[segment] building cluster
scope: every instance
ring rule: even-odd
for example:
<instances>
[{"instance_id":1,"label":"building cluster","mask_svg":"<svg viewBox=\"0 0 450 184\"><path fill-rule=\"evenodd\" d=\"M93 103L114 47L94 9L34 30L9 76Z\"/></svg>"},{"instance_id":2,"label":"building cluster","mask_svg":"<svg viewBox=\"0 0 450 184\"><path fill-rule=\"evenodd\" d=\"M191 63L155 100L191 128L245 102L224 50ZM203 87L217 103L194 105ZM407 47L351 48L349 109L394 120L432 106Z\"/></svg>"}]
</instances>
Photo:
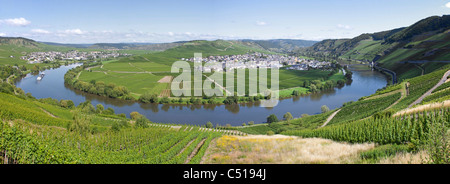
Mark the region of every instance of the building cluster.
<instances>
[{"instance_id":1,"label":"building cluster","mask_svg":"<svg viewBox=\"0 0 450 184\"><path fill-rule=\"evenodd\" d=\"M74 51L62 52L51 51L47 52L33 52L25 56L22 56L21 59L26 60L31 64L36 63L42 63L58 61L63 60L79 60L77 61L88 60L102 59L111 58L116 58L120 56L129 56L131 55L125 53L109 52L98 51L84 52Z\"/></svg>"},{"instance_id":2,"label":"building cluster","mask_svg":"<svg viewBox=\"0 0 450 184\"><path fill-rule=\"evenodd\" d=\"M261 68L276 68L278 69L287 65L286 69L293 70L308 70L309 68L313 68L318 69L326 67L331 66L331 62L321 62L313 60L309 60L292 56L277 55L258 53L248 53L243 55L212 56L204 58L182 58L183 61L187 61L197 63L203 63L203 66L195 66L194 69L198 71L208 72L217 71L225 71L228 69Z\"/></svg>"}]
</instances>

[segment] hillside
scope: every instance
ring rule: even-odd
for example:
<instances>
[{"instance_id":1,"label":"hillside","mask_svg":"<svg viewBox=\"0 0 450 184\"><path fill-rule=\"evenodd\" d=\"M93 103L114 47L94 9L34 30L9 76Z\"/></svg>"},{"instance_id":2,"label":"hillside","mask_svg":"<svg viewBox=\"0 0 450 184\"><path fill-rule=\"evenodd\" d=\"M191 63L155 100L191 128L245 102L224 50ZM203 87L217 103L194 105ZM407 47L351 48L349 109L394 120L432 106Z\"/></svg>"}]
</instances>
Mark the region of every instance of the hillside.
<instances>
[{"instance_id":1,"label":"hillside","mask_svg":"<svg viewBox=\"0 0 450 184\"><path fill-rule=\"evenodd\" d=\"M25 60L20 59L20 57L25 55L28 53L33 52L56 51L67 51L75 48L61 46L49 45L35 41L30 39L18 37L0 37L0 65L16 65L14 64L22 65L27 64Z\"/></svg>"},{"instance_id":2,"label":"hillside","mask_svg":"<svg viewBox=\"0 0 450 184\"><path fill-rule=\"evenodd\" d=\"M270 51L284 53L292 52L293 51L300 48L309 47L313 45L319 41L300 40L288 39L274 39L272 40L241 40L242 42L246 43L252 43L256 44L265 49Z\"/></svg>"},{"instance_id":3,"label":"hillside","mask_svg":"<svg viewBox=\"0 0 450 184\"><path fill-rule=\"evenodd\" d=\"M350 39L343 39L325 40L310 47L296 50L298 54L321 58L332 58L342 60L373 61L382 67L395 71L399 77L399 81L416 76L434 71L435 69L447 64L438 61L450 61L450 51L450 15L445 15L441 17L435 16L424 19L408 27L368 34L363 34L357 37ZM419 63L412 63L407 61L423 61Z\"/></svg>"},{"instance_id":4,"label":"hillside","mask_svg":"<svg viewBox=\"0 0 450 184\"><path fill-rule=\"evenodd\" d=\"M93 44L87 48L96 49L116 49L135 50L143 50L158 51L162 51L175 47L182 45L182 43L95 43L97 44Z\"/></svg>"}]
</instances>

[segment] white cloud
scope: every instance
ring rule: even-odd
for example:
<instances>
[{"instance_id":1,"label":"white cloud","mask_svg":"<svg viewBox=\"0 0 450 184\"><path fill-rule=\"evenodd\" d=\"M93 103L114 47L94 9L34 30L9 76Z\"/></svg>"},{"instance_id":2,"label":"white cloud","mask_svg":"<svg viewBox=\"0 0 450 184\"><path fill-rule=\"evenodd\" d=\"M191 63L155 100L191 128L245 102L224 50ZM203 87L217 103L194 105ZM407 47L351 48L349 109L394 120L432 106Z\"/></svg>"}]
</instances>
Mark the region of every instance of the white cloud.
<instances>
[{"instance_id":1,"label":"white cloud","mask_svg":"<svg viewBox=\"0 0 450 184\"><path fill-rule=\"evenodd\" d=\"M170 36L174 36L174 33L172 32L168 32L169 37Z\"/></svg>"},{"instance_id":2,"label":"white cloud","mask_svg":"<svg viewBox=\"0 0 450 184\"><path fill-rule=\"evenodd\" d=\"M352 27L348 25L346 25L338 24L337 27L341 29L345 29L348 30L352 29Z\"/></svg>"},{"instance_id":3,"label":"white cloud","mask_svg":"<svg viewBox=\"0 0 450 184\"><path fill-rule=\"evenodd\" d=\"M32 29L31 31L32 33L45 34L50 34L51 32L46 30L40 29Z\"/></svg>"},{"instance_id":4,"label":"white cloud","mask_svg":"<svg viewBox=\"0 0 450 184\"><path fill-rule=\"evenodd\" d=\"M79 29L70 29L63 31L63 33L70 34L78 34L79 35L87 33L83 31L82 31Z\"/></svg>"},{"instance_id":5,"label":"white cloud","mask_svg":"<svg viewBox=\"0 0 450 184\"><path fill-rule=\"evenodd\" d=\"M256 25L260 26L264 26L268 24L267 23L262 21L256 21Z\"/></svg>"},{"instance_id":6,"label":"white cloud","mask_svg":"<svg viewBox=\"0 0 450 184\"><path fill-rule=\"evenodd\" d=\"M450 2L448 2L445 6L445 7L450 8Z\"/></svg>"},{"instance_id":7,"label":"white cloud","mask_svg":"<svg viewBox=\"0 0 450 184\"><path fill-rule=\"evenodd\" d=\"M0 20L0 23L2 23L13 26L25 26L30 24L32 23L24 18L14 18L12 19L6 19Z\"/></svg>"},{"instance_id":8,"label":"white cloud","mask_svg":"<svg viewBox=\"0 0 450 184\"><path fill-rule=\"evenodd\" d=\"M6 36L6 33L0 33L0 36Z\"/></svg>"}]
</instances>

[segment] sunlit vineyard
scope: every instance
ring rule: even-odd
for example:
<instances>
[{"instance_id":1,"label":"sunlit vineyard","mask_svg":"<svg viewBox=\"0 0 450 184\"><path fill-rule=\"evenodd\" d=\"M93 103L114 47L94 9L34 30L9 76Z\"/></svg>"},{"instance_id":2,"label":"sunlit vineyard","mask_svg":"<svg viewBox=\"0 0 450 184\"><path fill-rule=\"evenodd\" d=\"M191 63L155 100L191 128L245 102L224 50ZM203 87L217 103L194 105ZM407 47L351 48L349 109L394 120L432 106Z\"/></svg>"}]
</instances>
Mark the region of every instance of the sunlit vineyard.
<instances>
[{"instance_id":1,"label":"sunlit vineyard","mask_svg":"<svg viewBox=\"0 0 450 184\"><path fill-rule=\"evenodd\" d=\"M396 101L401 97L401 93L397 93L385 97L375 98L377 99L364 100L352 103L349 105L344 106L340 112L331 120L329 124L343 123L360 119L368 117L376 113L384 110Z\"/></svg>"},{"instance_id":2,"label":"sunlit vineyard","mask_svg":"<svg viewBox=\"0 0 450 184\"><path fill-rule=\"evenodd\" d=\"M444 73L448 71L448 67L444 68L444 69L421 76L413 78L409 80L409 90L408 88L409 94L397 104L392 108L395 110L400 110L406 108L410 105L421 96L430 89L437 84L444 74Z\"/></svg>"},{"instance_id":3,"label":"sunlit vineyard","mask_svg":"<svg viewBox=\"0 0 450 184\"><path fill-rule=\"evenodd\" d=\"M1 163L10 163L33 164L35 163L52 164L70 163L83 164L158 164L169 163L174 164L195 163L199 163L209 143L212 139L221 135L221 133L207 131L193 130L175 130L169 127L158 127L154 126L147 128L131 128L123 129L118 132L107 132L96 134L89 134L82 136L74 132L69 132L61 128L42 126L36 126L32 124L20 121L11 121L8 123L3 121L0 125L1 139L0 137Z\"/></svg>"},{"instance_id":4,"label":"sunlit vineyard","mask_svg":"<svg viewBox=\"0 0 450 184\"><path fill-rule=\"evenodd\" d=\"M382 144L402 144L411 142L424 141L428 139L427 135L428 135L430 128L433 124L444 123L448 128L449 124L450 118L449 108L437 110L394 118L388 117L377 118L377 119L372 118L364 120L355 121L350 123L334 125L312 130L288 131L282 133L286 135L292 135L304 137L318 137L335 140L336 141L344 141L352 143L359 143L370 142Z\"/></svg>"}]
</instances>

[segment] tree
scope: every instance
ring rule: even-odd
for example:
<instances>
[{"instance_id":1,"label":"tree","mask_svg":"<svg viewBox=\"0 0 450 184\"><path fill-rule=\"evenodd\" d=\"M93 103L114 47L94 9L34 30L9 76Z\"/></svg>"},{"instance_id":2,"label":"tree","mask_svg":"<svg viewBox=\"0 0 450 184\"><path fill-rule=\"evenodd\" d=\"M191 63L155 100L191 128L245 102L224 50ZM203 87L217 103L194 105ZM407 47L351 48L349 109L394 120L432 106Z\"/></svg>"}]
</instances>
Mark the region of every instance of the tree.
<instances>
[{"instance_id":1,"label":"tree","mask_svg":"<svg viewBox=\"0 0 450 184\"><path fill-rule=\"evenodd\" d=\"M325 113L330 111L330 109L325 105L324 104L321 108L322 113Z\"/></svg>"},{"instance_id":2,"label":"tree","mask_svg":"<svg viewBox=\"0 0 450 184\"><path fill-rule=\"evenodd\" d=\"M144 117L140 117L140 118L136 120L135 127L136 128L147 128L149 127L148 123L150 121Z\"/></svg>"},{"instance_id":3,"label":"tree","mask_svg":"<svg viewBox=\"0 0 450 184\"><path fill-rule=\"evenodd\" d=\"M132 112L131 111L130 116L132 120L136 120L144 116L142 115L138 112Z\"/></svg>"},{"instance_id":4,"label":"tree","mask_svg":"<svg viewBox=\"0 0 450 184\"><path fill-rule=\"evenodd\" d=\"M207 127L205 128L213 128L213 124L211 122L207 122L205 126Z\"/></svg>"},{"instance_id":5,"label":"tree","mask_svg":"<svg viewBox=\"0 0 450 184\"><path fill-rule=\"evenodd\" d=\"M271 115L267 117L267 123L270 124L276 122L278 122L279 121L276 115L272 114Z\"/></svg>"},{"instance_id":6,"label":"tree","mask_svg":"<svg viewBox=\"0 0 450 184\"><path fill-rule=\"evenodd\" d=\"M292 119L293 119L293 117L291 113L289 112L287 112L283 117L284 119L288 121Z\"/></svg>"},{"instance_id":7,"label":"tree","mask_svg":"<svg viewBox=\"0 0 450 184\"><path fill-rule=\"evenodd\" d=\"M90 129L90 123L91 119L89 116L85 115L82 114L80 110L76 110L73 114L73 123L69 124L69 125L68 129L75 132L81 136L86 136Z\"/></svg>"},{"instance_id":8,"label":"tree","mask_svg":"<svg viewBox=\"0 0 450 184\"><path fill-rule=\"evenodd\" d=\"M102 113L104 110L104 106L101 104L97 104L96 107L96 112L98 113Z\"/></svg>"},{"instance_id":9,"label":"tree","mask_svg":"<svg viewBox=\"0 0 450 184\"><path fill-rule=\"evenodd\" d=\"M139 101L143 102L144 103L156 103L158 102L158 98L156 94L146 93L142 95L141 95L139 99Z\"/></svg>"}]
</instances>

